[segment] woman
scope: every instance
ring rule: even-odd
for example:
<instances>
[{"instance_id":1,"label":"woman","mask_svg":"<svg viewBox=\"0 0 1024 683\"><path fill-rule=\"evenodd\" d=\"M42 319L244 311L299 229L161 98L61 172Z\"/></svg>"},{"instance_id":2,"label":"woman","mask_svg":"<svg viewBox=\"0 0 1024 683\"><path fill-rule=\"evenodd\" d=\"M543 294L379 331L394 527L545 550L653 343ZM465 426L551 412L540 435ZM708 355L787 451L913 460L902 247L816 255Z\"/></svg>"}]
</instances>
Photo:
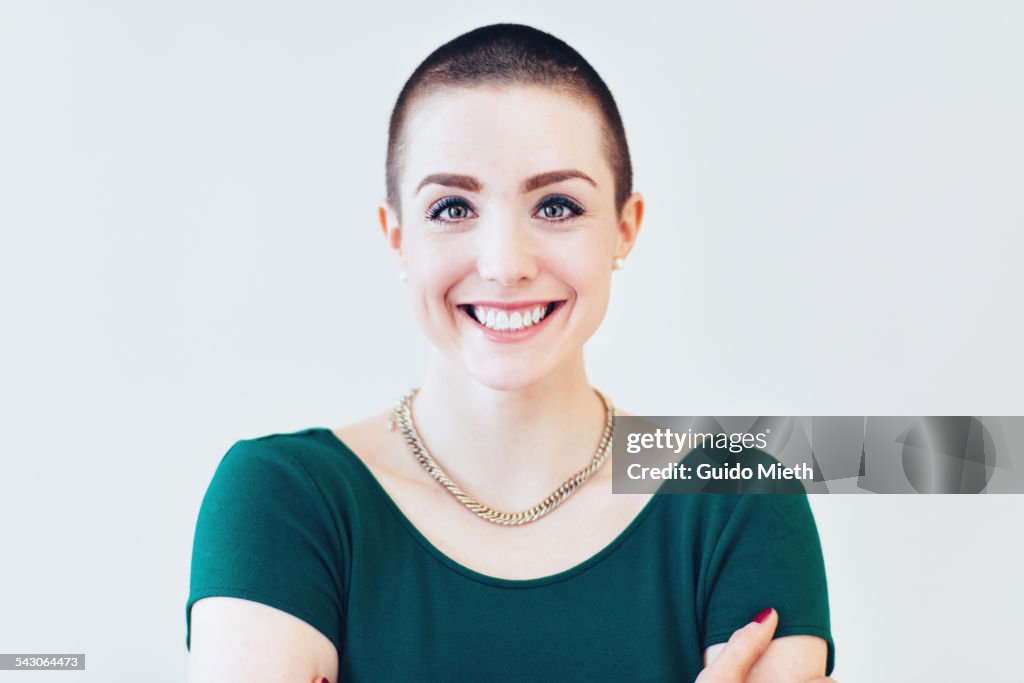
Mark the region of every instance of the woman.
<instances>
[{"instance_id":1,"label":"woman","mask_svg":"<svg viewBox=\"0 0 1024 683\"><path fill-rule=\"evenodd\" d=\"M205 496L196 530L187 618L191 680L400 681L610 680L807 681L832 670L833 653L820 545L805 496L612 495L607 447L613 407L587 380L582 349L606 314L612 275L634 246L643 215L643 198L631 190L631 167L622 122L608 88L583 58L559 39L526 26L501 24L470 31L433 52L406 82L392 114L387 157L387 198L377 210L382 232L399 262L418 321L432 343L424 379L395 408L344 428L315 428L239 441L224 457Z\"/></svg>"}]
</instances>

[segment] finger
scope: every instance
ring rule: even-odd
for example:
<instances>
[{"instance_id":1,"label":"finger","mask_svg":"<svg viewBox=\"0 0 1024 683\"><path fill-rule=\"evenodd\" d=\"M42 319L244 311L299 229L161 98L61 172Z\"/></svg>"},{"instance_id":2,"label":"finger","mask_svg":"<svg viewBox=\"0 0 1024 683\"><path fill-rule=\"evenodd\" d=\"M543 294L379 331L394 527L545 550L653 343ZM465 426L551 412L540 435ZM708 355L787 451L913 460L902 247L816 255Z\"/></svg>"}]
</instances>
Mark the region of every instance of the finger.
<instances>
[{"instance_id":1,"label":"finger","mask_svg":"<svg viewBox=\"0 0 1024 683\"><path fill-rule=\"evenodd\" d=\"M771 641L778 622L777 612L773 609L769 608L758 615L755 620L734 632L725 646L714 660L703 670L698 678L696 683L742 683L753 664L767 648Z\"/></svg>"}]
</instances>

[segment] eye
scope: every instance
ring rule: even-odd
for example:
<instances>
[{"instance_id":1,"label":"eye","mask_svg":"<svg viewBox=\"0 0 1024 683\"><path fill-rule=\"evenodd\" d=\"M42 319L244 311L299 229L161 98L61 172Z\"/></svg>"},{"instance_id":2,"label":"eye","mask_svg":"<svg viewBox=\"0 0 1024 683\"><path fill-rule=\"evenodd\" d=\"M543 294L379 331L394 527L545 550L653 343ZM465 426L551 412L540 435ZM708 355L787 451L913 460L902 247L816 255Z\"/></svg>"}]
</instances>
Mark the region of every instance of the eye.
<instances>
[{"instance_id":1,"label":"eye","mask_svg":"<svg viewBox=\"0 0 1024 683\"><path fill-rule=\"evenodd\" d=\"M555 223L570 221L581 215L585 212L582 206L567 197L560 195L556 195L545 198L539 206L539 213L542 218Z\"/></svg>"},{"instance_id":2,"label":"eye","mask_svg":"<svg viewBox=\"0 0 1024 683\"><path fill-rule=\"evenodd\" d=\"M466 201L458 197L445 197L431 206L426 213L425 218L432 221L439 222L458 222L470 217L472 211Z\"/></svg>"}]
</instances>

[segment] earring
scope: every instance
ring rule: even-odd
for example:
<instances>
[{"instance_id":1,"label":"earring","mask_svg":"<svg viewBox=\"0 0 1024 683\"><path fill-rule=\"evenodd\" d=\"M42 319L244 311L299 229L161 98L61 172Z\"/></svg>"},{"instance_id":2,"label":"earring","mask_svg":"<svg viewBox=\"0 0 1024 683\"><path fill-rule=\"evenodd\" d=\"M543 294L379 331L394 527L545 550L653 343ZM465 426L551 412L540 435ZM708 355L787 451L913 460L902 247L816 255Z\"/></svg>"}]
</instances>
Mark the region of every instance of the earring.
<instances>
[{"instance_id":1,"label":"earring","mask_svg":"<svg viewBox=\"0 0 1024 683\"><path fill-rule=\"evenodd\" d=\"M408 279L406 272L402 269L399 273L399 280L405 283Z\"/></svg>"},{"instance_id":2,"label":"earring","mask_svg":"<svg viewBox=\"0 0 1024 683\"><path fill-rule=\"evenodd\" d=\"M624 259L620 257L614 259L613 266L613 270L622 270L624 267Z\"/></svg>"}]
</instances>

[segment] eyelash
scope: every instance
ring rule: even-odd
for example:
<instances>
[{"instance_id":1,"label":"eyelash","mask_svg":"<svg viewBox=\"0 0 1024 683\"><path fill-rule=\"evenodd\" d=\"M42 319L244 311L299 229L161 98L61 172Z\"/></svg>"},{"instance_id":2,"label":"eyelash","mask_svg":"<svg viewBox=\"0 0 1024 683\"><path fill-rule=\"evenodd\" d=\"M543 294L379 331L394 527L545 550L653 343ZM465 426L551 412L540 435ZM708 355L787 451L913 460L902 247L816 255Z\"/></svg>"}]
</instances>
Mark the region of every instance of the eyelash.
<instances>
[{"instance_id":1,"label":"eyelash","mask_svg":"<svg viewBox=\"0 0 1024 683\"><path fill-rule=\"evenodd\" d=\"M542 200L538 206L538 211L550 205L565 207L570 213L560 218L542 219L552 223L561 223L573 220L586 213L584 208L574 201L562 195L552 195ZM449 220L441 218L441 213L446 209L453 206L463 206L470 210L469 204L463 199L458 197L445 197L437 202L428 209L425 216L427 220L443 223L456 223L466 219Z\"/></svg>"}]
</instances>

